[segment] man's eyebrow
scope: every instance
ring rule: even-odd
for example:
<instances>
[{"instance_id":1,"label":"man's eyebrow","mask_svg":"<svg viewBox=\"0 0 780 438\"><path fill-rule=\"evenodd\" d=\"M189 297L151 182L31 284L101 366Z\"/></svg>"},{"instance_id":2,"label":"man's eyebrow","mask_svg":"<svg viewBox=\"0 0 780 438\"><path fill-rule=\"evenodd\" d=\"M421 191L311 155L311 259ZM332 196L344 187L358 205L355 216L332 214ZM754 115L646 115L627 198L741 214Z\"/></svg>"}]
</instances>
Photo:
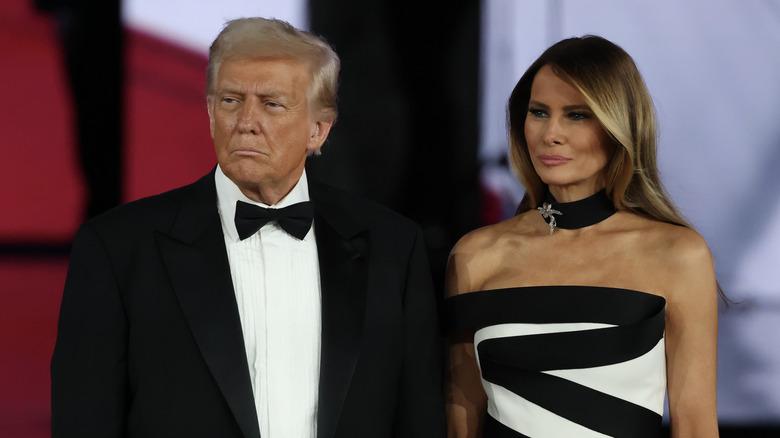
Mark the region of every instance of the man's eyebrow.
<instances>
[{"instance_id":1,"label":"man's eyebrow","mask_svg":"<svg viewBox=\"0 0 780 438\"><path fill-rule=\"evenodd\" d=\"M234 95L243 97L248 94L257 96L264 100L267 99L275 100L281 102L285 102L287 99L287 94L280 90L270 88L257 90L249 92L242 87L229 84L227 84L220 88L219 88L215 94L217 96Z\"/></svg>"},{"instance_id":2,"label":"man's eyebrow","mask_svg":"<svg viewBox=\"0 0 780 438\"><path fill-rule=\"evenodd\" d=\"M270 89L266 89L264 90L257 90L256 95L267 98L272 98L276 99L283 98L286 94L278 90Z\"/></svg>"},{"instance_id":3,"label":"man's eyebrow","mask_svg":"<svg viewBox=\"0 0 780 438\"><path fill-rule=\"evenodd\" d=\"M226 86L222 87L217 90L217 94L244 94L244 91L237 87L231 86Z\"/></svg>"}]
</instances>

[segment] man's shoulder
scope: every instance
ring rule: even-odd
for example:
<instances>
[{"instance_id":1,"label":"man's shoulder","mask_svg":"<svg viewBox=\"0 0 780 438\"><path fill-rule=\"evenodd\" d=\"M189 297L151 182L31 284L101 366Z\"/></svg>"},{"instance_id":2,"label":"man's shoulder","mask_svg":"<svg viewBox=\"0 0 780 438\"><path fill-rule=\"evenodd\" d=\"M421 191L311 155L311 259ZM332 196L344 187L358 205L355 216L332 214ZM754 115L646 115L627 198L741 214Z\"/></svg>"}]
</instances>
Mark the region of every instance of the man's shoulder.
<instances>
[{"instance_id":1,"label":"man's shoulder","mask_svg":"<svg viewBox=\"0 0 780 438\"><path fill-rule=\"evenodd\" d=\"M413 223L412 221L399 213L380 203L363 195L326 184L317 182L311 182L310 185L313 199L317 202L326 203L340 206L345 209L362 217Z\"/></svg>"},{"instance_id":2,"label":"man's shoulder","mask_svg":"<svg viewBox=\"0 0 780 438\"><path fill-rule=\"evenodd\" d=\"M216 194L213 181L213 173L209 173L195 182L154 195L144 197L116 207L87 221L85 225L89 225L98 229L119 229L160 228L173 222L182 207L185 203L210 203L216 211Z\"/></svg>"},{"instance_id":3,"label":"man's shoulder","mask_svg":"<svg viewBox=\"0 0 780 438\"><path fill-rule=\"evenodd\" d=\"M407 230L415 229L419 226L415 222L386 206L363 195L348 191L332 186L314 181L310 181L309 185L312 198L316 204L325 208L340 209L352 220L367 226L385 225Z\"/></svg>"}]
</instances>

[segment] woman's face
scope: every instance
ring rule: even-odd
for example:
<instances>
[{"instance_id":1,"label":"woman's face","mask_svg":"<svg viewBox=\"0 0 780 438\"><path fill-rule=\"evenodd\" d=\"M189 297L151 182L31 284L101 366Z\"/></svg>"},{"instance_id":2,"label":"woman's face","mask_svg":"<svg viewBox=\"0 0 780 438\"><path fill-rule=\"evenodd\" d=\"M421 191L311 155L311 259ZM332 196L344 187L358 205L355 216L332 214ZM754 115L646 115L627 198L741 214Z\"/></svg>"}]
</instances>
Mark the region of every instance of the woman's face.
<instances>
[{"instance_id":1,"label":"woman's face","mask_svg":"<svg viewBox=\"0 0 780 438\"><path fill-rule=\"evenodd\" d=\"M530 156L536 172L558 201L569 202L587 197L605 187L605 168L608 162L607 149L610 140L608 135L587 104L582 94L569 84L558 77L550 66L546 65L540 69L533 80L528 110L524 130Z\"/></svg>"}]
</instances>

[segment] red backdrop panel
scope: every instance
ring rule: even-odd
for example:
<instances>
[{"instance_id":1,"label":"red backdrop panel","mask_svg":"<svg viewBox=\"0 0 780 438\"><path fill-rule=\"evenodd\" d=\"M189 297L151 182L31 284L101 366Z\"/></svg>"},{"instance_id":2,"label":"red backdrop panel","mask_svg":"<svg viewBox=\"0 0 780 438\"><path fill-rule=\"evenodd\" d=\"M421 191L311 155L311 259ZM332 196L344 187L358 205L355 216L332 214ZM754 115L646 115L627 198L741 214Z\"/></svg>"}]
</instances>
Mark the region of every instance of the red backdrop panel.
<instances>
[{"instance_id":1,"label":"red backdrop panel","mask_svg":"<svg viewBox=\"0 0 780 438\"><path fill-rule=\"evenodd\" d=\"M3 103L0 107L0 243L61 243L69 241L81 221L84 198L84 188L77 160L71 123L73 115L54 22L49 17L34 12L31 0L6 0L0 6L0 58L4 67L0 70L0 93ZM209 133L204 97L206 56L128 29L126 44L125 139L125 177L124 200L128 201L167 190L194 181L216 163Z\"/></svg>"}]
</instances>

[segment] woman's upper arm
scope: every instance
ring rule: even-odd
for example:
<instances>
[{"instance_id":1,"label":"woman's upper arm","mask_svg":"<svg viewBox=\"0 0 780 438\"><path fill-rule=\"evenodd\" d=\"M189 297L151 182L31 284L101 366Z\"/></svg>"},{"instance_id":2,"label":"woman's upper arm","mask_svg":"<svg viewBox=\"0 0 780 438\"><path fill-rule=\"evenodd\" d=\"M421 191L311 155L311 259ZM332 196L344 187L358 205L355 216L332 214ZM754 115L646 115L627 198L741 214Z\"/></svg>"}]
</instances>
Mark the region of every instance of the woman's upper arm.
<instances>
[{"instance_id":1,"label":"woman's upper arm","mask_svg":"<svg viewBox=\"0 0 780 438\"><path fill-rule=\"evenodd\" d=\"M672 437L718 437L716 398L717 336L717 286L711 254L703 239L693 232L688 232L671 258L673 265L670 281L674 290L667 297L666 348L667 356L667 383L672 433Z\"/></svg>"},{"instance_id":2,"label":"woman's upper arm","mask_svg":"<svg viewBox=\"0 0 780 438\"><path fill-rule=\"evenodd\" d=\"M481 429L486 409L487 399L482 385L474 347L474 330L463 330L447 335L447 359L445 379L445 398L449 438L469 438L481 436ZM475 290L474 260L476 252L468 235L453 248L448 261L445 288L447 298Z\"/></svg>"}]
</instances>

